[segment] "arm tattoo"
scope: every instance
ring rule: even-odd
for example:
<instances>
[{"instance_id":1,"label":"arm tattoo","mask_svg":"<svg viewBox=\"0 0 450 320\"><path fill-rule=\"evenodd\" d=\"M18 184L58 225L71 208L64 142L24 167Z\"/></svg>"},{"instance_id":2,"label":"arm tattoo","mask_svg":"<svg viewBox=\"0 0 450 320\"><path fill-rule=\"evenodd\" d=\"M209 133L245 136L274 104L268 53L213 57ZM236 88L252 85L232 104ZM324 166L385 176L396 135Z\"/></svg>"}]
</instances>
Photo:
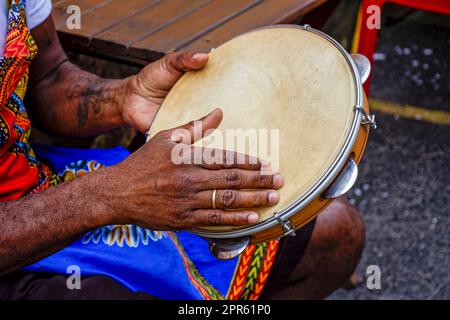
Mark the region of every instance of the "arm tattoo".
<instances>
[{"instance_id":1,"label":"arm tattoo","mask_svg":"<svg viewBox=\"0 0 450 320\"><path fill-rule=\"evenodd\" d=\"M108 91L107 88L108 80L100 79L92 79L92 77L82 77L78 79L78 84L76 84L72 92L67 94L78 96L79 101L77 108L77 120L78 128L82 128L87 124L90 112L97 116L100 113L103 105L117 105L117 103Z\"/></svg>"},{"instance_id":2,"label":"arm tattoo","mask_svg":"<svg viewBox=\"0 0 450 320\"><path fill-rule=\"evenodd\" d=\"M127 88L125 79L114 80L110 79L104 79L81 69L67 61L61 64L54 72L31 88L31 93L33 109L38 111L33 115L39 124L46 132L69 136L94 136L112 129L123 124L121 109Z\"/></svg>"}]
</instances>

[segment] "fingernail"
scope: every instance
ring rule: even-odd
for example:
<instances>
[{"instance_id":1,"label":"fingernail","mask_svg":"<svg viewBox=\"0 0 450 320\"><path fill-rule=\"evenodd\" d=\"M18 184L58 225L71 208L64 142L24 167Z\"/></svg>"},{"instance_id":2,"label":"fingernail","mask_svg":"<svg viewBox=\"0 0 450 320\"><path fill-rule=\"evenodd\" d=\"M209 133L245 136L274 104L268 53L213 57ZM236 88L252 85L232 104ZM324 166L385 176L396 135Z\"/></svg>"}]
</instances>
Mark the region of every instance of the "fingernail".
<instances>
[{"instance_id":1,"label":"fingernail","mask_svg":"<svg viewBox=\"0 0 450 320\"><path fill-rule=\"evenodd\" d=\"M268 200L269 204L274 204L278 203L279 199L279 195L278 192L274 191L272 191L268 193Z\"/></svg>"},{"instance_id":2,"label":"fingernail","mask_svg":"<svg viewBox=\"0 0 450 320\"><path fill-rule=\"evenodd\" d=\"M220 108L218 107L217 107L211 111L208 115L209 116L216 113L217 115L217 113L221 113L222 112Z\"/></svg>"},{"instance_id":3,"label":"fingernail","mask_svg":"<svg viewBox=\"0 0 450 320\"><path fill-rule=\"evenodd\" d=\"M280 174L275 174L277 175L274 175L273 179L273 183L275 188L280 188L282 187L284 183L284 179L283 178Z\"/></svg>"},{"instance_id":4,"label":"fingernail","mask_svg":"<svg viewBox=\"0 0 450 320\"><path fill-rule=\"evenodd\" d=\"M256 223L259 219L259 218L258 214L254 213L252 213L248 215L248 222L251 223Z\"/></svg>"},{"instance_id":5,"label":"fingernail","mask_svg":"<svg viewBox=\"0 0 450 320\"><path fill-rule=\"evenodd\" d=\"M209 55L202 53L196 53L191 57L195 60L201 60L207 56Z\"/></svg>"}]
</instances>

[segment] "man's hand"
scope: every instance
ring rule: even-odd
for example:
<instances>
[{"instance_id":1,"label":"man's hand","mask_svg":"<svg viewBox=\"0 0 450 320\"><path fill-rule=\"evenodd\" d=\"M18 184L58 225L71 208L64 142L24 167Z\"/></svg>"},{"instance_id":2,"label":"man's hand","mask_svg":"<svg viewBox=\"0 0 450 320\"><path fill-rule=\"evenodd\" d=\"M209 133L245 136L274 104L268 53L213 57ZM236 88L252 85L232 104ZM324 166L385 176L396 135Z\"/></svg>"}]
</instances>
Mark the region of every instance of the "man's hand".
<instances>
[{"instance_id":1,"label":"man's hand","mask_svg":"<svg viewBox=\"0 0 450 320\"><path fill-rule=\"evenodd\" d=\"M129 77L128 87L129 89L123 105L123 119L126 124L144 133L148 130L160 106L168 93L175 84L186 71L203 69L209 59L207 54L188 52L182 52L180 53L171 53L157 61L148 65L135 76Z\"/></svg>"},{"instance_id":2,"label":"man's hand","mask_svg":"<svg viewBox=\"0 0 450 320\"><path fill-rule=\"evenodd\" d=\"M101 226L112 224L135 224L155 230L170 230L189 229L196 226L223 225L245 225L257 222L258 216L252 208L275 205L279 200L278 190L283 184L283 179L279 174L271 175L261 175L262 162L245 156L246 161L242 161L241 155L230 152L224 155L225 159L235 159L234 164L203 162L199 164L174 164L171 156L173 148L185 142L186 131L193 142L194 125L190 123L180 127L184 132L175 129L161 132L120 164L90 173L35 194L13 201L0 203L0 275L16 270L56 252L88 231ZM203 133L218 126L222 118L222 112L218 109L201 119ZM216 209L212 209L212 193L216 189ZM190 144L183 144L182 147L195 148ZM209 148L207 154L215 156Z\"/></svg>"},{"instance_id":3,"label":"man's hand","mask_svg":"<svg viewBox=\"0 0 450 320\"><path fill-rule=\"evenodd\" d=\"M114 217L114 223L121 224L131 223L158 230L187 229L196 226L219 225L243 225L257 223L258 215L252 208L275 205L280 200L277 190L284 184L281 175L261 175L261 161L245 157L246 161L236 161L239 157L235 152L226 154L220 150L215 150L228 159L235 159L234 164L205 164L175 164L171 158L172 150L180 140L177 128L159 133L121 164L105 169L104 184L108 186L105 190L106 194L99 194L95 196L100 201L104 200ZM222 119L222 111L217 109L200 120L202 124L202 136L207 130L217 128ZM194 125L190 123L180 127L190 133L191 141L194 144ZM212 209L212 193L216 188L216 209ZM198 147L189 146L190 151Z\"/></svg>"}]
</instances>

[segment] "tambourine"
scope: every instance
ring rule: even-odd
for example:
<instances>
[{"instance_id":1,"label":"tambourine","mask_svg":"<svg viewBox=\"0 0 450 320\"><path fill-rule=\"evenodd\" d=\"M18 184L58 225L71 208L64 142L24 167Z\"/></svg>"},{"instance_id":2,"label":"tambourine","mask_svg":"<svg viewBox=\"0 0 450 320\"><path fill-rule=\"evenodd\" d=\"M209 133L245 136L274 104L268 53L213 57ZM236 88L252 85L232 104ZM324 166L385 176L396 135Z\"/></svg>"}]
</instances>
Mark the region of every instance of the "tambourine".
<instances>
[{"instance_id":1,"label":"tambourine","mask_svg":"<svg viewBox=\"0 0 450 320\"><path fill-rule=\"evenodd\" d=\"M246 227L201 227L189 231L210 240L211 252L220 259L228 259L240 254L249 243L256 243L290 235L316 217L333 199L346 193L354 184L358 173L357 165L361 159L367 140L370 128L376 128L374 117L369 114L369 107L362 85L370 74L370 64L367 58L358 54L349 54L339 43L329 36L308 26L278 25L261 28L241 35L212 50L207 66L201 71L186 73L177 83L165 99L148 134L150 138L160 131L178 126L200 117L219 106L225 114L219 129L226 137L226 130L265 130L278 132L278 167L285 180L284 187L279 190L281 200L276 206L256 209L260 216L259 223ZM208 147L224 147L211 142ZM264 159L267 155L257 154L253 155ZM274 159L265 159L272 163Z\"/></svg>"}]
</instances>

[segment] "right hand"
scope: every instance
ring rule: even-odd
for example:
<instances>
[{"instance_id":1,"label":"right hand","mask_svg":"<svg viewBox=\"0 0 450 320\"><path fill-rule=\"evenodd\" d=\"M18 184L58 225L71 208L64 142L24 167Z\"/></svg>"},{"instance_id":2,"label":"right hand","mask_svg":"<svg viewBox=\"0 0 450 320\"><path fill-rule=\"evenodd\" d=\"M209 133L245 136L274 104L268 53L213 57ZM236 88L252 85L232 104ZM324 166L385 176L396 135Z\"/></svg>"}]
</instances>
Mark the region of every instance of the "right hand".
<instances>
[{"instance_id":1,"label":"right hand","mask_svg":"<svg viewBox=\"0 0 450 320\"><path fill-rule=\"evenodd\" d=\"M244 164L175 164L171 159L172 148L181 140L176 136L176 129L186 129L194 138L194 129L193 122L174 129L160 132L123 162L107 169L110 173L108 181L109 199L106 199L108 207L114 212L114 224L135 224L154 230L174 230L187 229L197 226L221 225L236 226L257 223L259 216L251 208L275 205L280 200L277 190L283 186L283 179L279 174L271 175L261 175L261 161L251 163L248 156ZM208 130L217 128L222 120L222 110L217 109L199 120L203 123L201 137ZM216 199L216 209L212 209L212 191L217 188Z\"/></svg>"}]
</instances>

